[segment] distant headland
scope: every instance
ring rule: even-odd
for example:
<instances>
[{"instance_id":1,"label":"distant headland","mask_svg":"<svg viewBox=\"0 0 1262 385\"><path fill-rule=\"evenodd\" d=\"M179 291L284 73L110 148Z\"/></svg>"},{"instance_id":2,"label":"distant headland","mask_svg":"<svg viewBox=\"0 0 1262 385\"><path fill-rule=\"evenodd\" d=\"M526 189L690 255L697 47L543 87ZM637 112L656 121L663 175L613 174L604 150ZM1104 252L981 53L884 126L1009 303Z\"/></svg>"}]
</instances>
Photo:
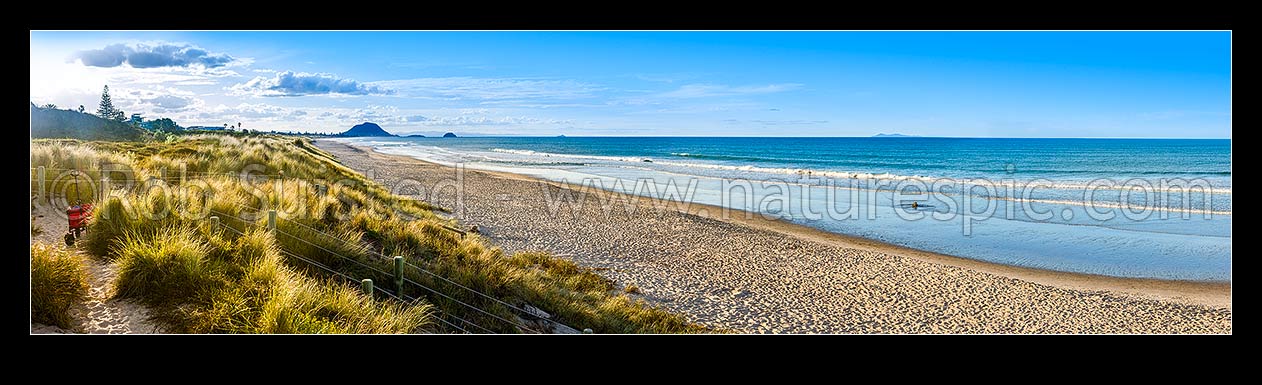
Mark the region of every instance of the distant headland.
<instances>
[{"instance_id":1,"label":"distant headland","mask_svg":"<svg viewBox=\"0 0 1262 385\"><path fill-rule=\"evenodd\" d=\"M348 130L336 136L349 137L392 137L397 136L385 131L378 124L367 122L354 126Z\"/></svg>"}]
</instances>

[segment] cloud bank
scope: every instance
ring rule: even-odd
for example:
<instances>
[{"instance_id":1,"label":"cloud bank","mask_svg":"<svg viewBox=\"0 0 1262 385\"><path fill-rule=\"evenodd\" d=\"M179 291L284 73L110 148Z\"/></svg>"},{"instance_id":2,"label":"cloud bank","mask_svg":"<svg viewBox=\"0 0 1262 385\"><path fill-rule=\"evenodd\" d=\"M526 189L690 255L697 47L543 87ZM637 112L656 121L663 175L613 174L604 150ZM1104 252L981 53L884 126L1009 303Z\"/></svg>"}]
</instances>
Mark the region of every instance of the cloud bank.
<instances>
[{"instance_id":1,"label":"cloud bank","mask_svg":"<svg viewBox=\"0 0 1262 385\"><path fill-rule=\"evenodd\" d=\"M375 85L371 85L325 73L309 73L285 71L276 73L271 77L257 77L244 83L238 84L231 87L233 94L268 97L287 96L323 95L376 95L393 94L391 90Z\"/></svg>"},{"instance_id":2,"label":"cloud bank","mask_svg":"<svg viewBox=\"0 0 1262 385\"><path fill-rule=\"evenodd\" d=\"M187 67L214 68L225 66L238 60L228 55L220 53L212 53L202 48L186 43L160 43L152 44L139 43L135 44L111 44L102 49L78 51L70 57L76 59L86 66L99 67L117 67L126 64L134 68Z\"/></svg>"}]
</instances>

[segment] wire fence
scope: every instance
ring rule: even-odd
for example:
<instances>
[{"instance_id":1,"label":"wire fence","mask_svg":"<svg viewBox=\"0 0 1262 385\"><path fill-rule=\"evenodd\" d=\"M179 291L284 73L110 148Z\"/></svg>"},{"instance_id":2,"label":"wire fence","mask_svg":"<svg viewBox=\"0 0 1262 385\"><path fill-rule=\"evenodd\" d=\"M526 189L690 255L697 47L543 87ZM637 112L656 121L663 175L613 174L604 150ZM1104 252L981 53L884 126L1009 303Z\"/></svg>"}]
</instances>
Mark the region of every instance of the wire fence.
<instances>
[{"instance_id":1,"label":"wire fence","mask_svg":"<svg viewBox=\"0 0 1262 385\"><path fill-rule=\"evenodd\" d=\"M459 299L434 287L409 278L405 274L401 277L359 260L344 255L327 247L303 238L281 229L272 222L267 229L276 235L283 236L319 250L340 261L344 261L373 273L375 277L387 281L391 278L397 278L406 283L475 313L488 317L505 325L527 333L545 333L540 330L499 315L489 310ZM453 281L414 264L405 262L404 266L479 297L532 318L536 318L570 330L573 328L513 305L494 297ZM286 223L337 242L353 250L385 259L392 259L362 245L358 245L306 225L284 218L279 218ZM281 252L286 256L353 283L359 282L355 277L311 258L303 257L282 248ZM443 318L449 317L466 326L470 326L487 333L495 333L492 329L451 313L435 308L439 313L436 319L454 330L469 333L467 329ZM406 295L399 286L393 293L380 285L373 285L374 292L404 303L415 303L419 299ZM213 214L231 218L254 227L260 226L256 220L249 220L227 213L211 209ZM233 228L224 221L220 221L220 225L240 235L245 235L242 231Z\"/></svg>"},{"instance_id":2,"label":"wire fence","mask_svg":"<svg viewBox=\"0 0 1262 385\"><path fill-rule=\"evenodd\" d=\"M243 176L258 177L283 178L284 172L272 174L257 172L210 172L192 171L173 169L166 169L164 173L159 172L158 176L165 174L168 178L181 175L214 176L220 176L239 177ZM75 171L86 174L88 173L87 168L62 168L39 166L41 167L30 167L29 170L36 171L42 167L45 171ZM112 170L98 170L98 172L105 173L123 173L138 174L140 169L114 169Z\"/></svg>"},{"instance_id":3,"label":"wire fence","mask_svg":"<svg viewBox=\"0 0 1262 385\"><path fill-rule=\"evenodd\" d=\"M282 255L305 263L308 266L314 267L328 273L332 276L341 278L353 284L362 282L349 275L341 272L320 262L280 249ZM433 308L437 313L434 318L445 325L463 333L470 334L469 330L454 323L444 318L452 318L467 326L473 326L487 333L494 333L493 331L466 319L443 311L437 308ZM401 297L382 288L374 285L374 292L381 293L394 300L410 305L416 303L419 299L406 296ZM245 236L244 232L236 229L221 220L219 226L231 231L240 236ZM229 214L216 211L215 213L231 218L256 227L257 224ZM333 254L343 259L352 260L337 254Z\"/></svg>"},{"instance_id":4,"label":"wire fence","mask_svg":"<svg viewBox=\"0 0 1262 385\"><path fill-rule=\"evenodd\" d=\"M435 273L416 264L408 262L405 257L404 266L449 286L517 313L518 319L536 319L562 330L576 330L535 311L524 309ZM521 331L529 333L545 333L538 329L496 314L492 311L458 299L452 294L435 289L433 284L427 285L403 275L400 281L425 291L432 295ZM324 252L340 261L345 261L371 272L376 278L394 278L395 274L356 259L348 257L326 247L278 228L275 223L269 223L268 229L278 236L283 236ZM277 217L287 223L310 233L336 242L353 251L387 260L393 259L365 245L355 243L287 218ZM283 173L273 174L240 172L229 173L196 172L184 170L176 170L165 175L153 176L143 179L179 180L188 175L207 177L218 176L236 178L285 178ZM435 307L436 315L435 319L455 331L473 333L468 329L475 329L487 333L495 333L492 329ZM354 283L360 282L356 278L329 265L281 248L282 255L335 277ZM408 296L397 286L394 293L387 290L381 285L373 285L373 292L403 303L416 303L420 298ZM258 219L250 220L211 208L211 214L234 219L240 223L256 227L260 226ZM71 168L41 167L46 171L75 171L87 176L86 170ZM442 224L437 226L457 234L463 239L468 235L466 231ZM218 225L241 236L245 235L243 231L232 227L225 221L220 221ZM241 204L235 204L238 208L258 212L265 210ZM127 173L135 170L98 170L104 173ZM32 175L32 182L39 182L39 175ZM38 167L31 167L31 171L38 171Z\"/></svg>"},{"instance_id":5,"label":"wire fence","mask_svg":"<svg viewBox=\"0 0 1262 385\"><path fill-rule=\"evenodd\" d=\"M325 271L330 274L354 283L361 283L352 276L342 273L316 261L308 259L288 251L281 249L280 254L296 260L302 261L306 264ZM442 317L448 317L455 318L468 326L475 326L489 333L493 333L489 329L483 328L475 323L470 322L466 319L449 314L445 314L436 307L435 310L434 319L457 331L464 333L469 333L468 329L460 327ZM245 236L245 232L233 228L226 223L220 222L221 227L226 228L238 235ZM379 290L383 294L389 295L390 298L404 302L404 298L400 298L384 289L374 287L374 290ZM414 304L419 299L406 297L408 304Z\"/></svg>"},{"instance_id":6,"label":"wire fence","mask_svg":"<svg viewBox=\"0 0 1262 385\"><path fill-rule=\"evenodd\" d=\"M541 317L537 312L533 312L511 304L492 296L466 286L410 262L405 262L405 266L472 294L520 313L529 317L537 317L556 326L570 327L548 318ZM327 238L341 243L355 250L387 260L392 258L366 246L353 243L290 219L282 217L277 217L281 220ZM280 233L331 253L331 251L308 241L278 230Z\"/></svg>"}]
</instances>

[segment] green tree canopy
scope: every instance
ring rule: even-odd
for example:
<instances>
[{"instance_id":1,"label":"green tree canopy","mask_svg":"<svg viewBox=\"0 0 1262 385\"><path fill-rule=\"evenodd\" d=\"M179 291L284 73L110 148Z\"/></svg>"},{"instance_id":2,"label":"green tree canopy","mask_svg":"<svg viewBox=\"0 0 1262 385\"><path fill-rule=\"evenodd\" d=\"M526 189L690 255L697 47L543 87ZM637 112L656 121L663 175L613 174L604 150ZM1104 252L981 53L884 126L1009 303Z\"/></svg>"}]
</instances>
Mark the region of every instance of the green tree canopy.
<instances>
[{"instance_id":1,"label":"green tree canopy","mask_svg":"<svg viewBox=\"0 0 1262 385\"><path fill-rule=\"evenodd\" d=\"M115 114L116 109L112 103L112 100L109 91L108 85L105 85L103 91L97 113L98 116L107 119L112 118Z\"/></svg>"}]
</instances>

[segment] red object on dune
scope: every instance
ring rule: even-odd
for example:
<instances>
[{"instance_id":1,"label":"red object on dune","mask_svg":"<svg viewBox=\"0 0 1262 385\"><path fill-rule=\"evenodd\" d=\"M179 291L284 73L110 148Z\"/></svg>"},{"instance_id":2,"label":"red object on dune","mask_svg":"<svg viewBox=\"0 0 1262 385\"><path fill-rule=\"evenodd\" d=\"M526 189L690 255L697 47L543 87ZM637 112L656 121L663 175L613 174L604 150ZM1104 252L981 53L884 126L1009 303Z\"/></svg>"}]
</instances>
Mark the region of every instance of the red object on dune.
<instances>
[{"instance_id":1,"label":"red object on dune","mask_svg":"<svg viewBox=\"0 0 1262 385\"><path fill-rule=\"evenodd\" d=\"M86 225L87 220L91 217L91 204L83 204L69 207L67 211L69 225L69 229L73 231L82 230Z\"/></svg>"}]
</instances>

